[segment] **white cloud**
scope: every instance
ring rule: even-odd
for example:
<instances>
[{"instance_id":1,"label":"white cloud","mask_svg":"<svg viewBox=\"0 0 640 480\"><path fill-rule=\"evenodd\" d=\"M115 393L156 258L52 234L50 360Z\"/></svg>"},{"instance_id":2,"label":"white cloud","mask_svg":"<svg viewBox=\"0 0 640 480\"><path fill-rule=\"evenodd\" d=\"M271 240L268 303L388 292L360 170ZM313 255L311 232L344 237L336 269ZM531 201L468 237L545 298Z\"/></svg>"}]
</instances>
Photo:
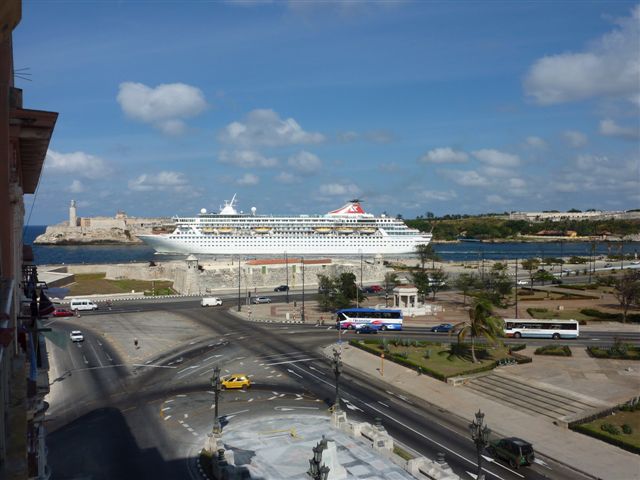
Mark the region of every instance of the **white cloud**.
<instances>
[{"instance_id":1,"label":"white cloud","mask_svg":"<svg viewBox=\"0 0 640 480\"><path fill-rule=\"evenodd\" d=\"M503 205L508 203L504 198L497 194L491 194L487 196L486 197L486 201L491 204L498 205Z\"/></svg>"},{"instance_id":2,"label":"white cloud","mask_svg":"<svg viewBox=\"0 0 640 480\"><path fill-rule=\"evenodd\" d=\"M513 171L509 169L498 167L489 166L485 166L481 168L482 174L489 177L509 177L515 174Z\"/></svg>"},{"instance_id":3,"label":"white cloud","mask_svg":"<svg viewBox=\"0 0 640 480\"><path fill-rule=\"evenodd\" d=\"M316 172L320 170L322 166L322 162L317 156L312 153L305 151L301 151L289 157L288 162L289 166L302 173L307 174L311 174Z\"/></svg>"},{"instance_id":4,"label":"white cloud","mask_svg":"<svg viewBox=\"0 0 640 480\"><path fill-rule=\"evenodd\" d=\"M457 193L451 189L447 191L424 191L420 192L419 197L425 200L446 201L451 200L457 197Z\"/></svg>"},{"instance_id":5,"label":"white cloud","mask_svg":"<svg viewBox=\"0 0 640 480\"><path fill-rule=\"evenodd\" d=\"M360 188L354 184L350 184L332 183L330 184L324 184L319 187L319 193L324 196L350 196L359 195L361 192Z\"/></svg>"},{"instance_id":6,"label":"white cloud","mask_svg":"<svg viewBox=\"0 0 640 480\"><path fill-rule=\"evenodd\" d=\"M527 145L534 148L544 149L547 145L545 141L541 138L536 136L528 136L526 140Z\"/></svg>"},{"instance_id":7,"label":"white cloud","mask_svg":"<svg viewBox=\"0 0 640 480\"><path fill-rule=\"evenodd\" d=\"M96 156L82 152L62 153L52 150L48 150L45 161L45 168L53 173L57 173L64 174L69 173L86 178L93 179L103 178L111 174L111 168L106 164L104 160Z\"/></svg>"},{"instance_id":8,"label":"white cloud","mask_svg":"<svg viewBox=\"0 0 640 480\"><path fill-rule=\"evenodd\" d=\"M577 185L573 182L552 182L551 185L552 189L560 193L572 193L578 191Z\"/></svg>"},{"instance_id":9,"label":"white cloud","mask_svg":"<svg viewBox=\"0 0 640 480\"><path fill-rule=\"evenodd\" d=\"M509 187L513 189L521 189L526 187L526 183L523 179L514 177L514 178L509 179L508 184Z\"/></svg>"},{"instance_id":10,"label":"white cloud","mask_svg":"<svg viewBox=\"0 0 640 480\"><path fill-rule=\"evenodd\" d=\"M257 175L250 173L245 173L243 176L238 179L237 178L236 184L242 186L250 186L257 185L259 182L259 178Z\"/></svg>"},{"instance_id":11,"label":"white cloud","mask_svg":"<svg viewBox=\"0 0 640 480\"><path fill-rule=\"evenodd\" d=\"M221 163L228 163L243 168L254 168L258 167L269 168L274 167L278 165L278 161L276 158L266 157L258 152L253 150L236 150L231 152L223 151L220 152L218 158Z\"/></svg>"},{"instance_id":12,"label":"white cloud","mask_svg":"<svg viewBox=\"0 0 640 480\"><path fill-rule=\"evenodd\" d=\"M188 181L182 172L171 171L162 171L156 174L141 174L136 178L128 182L129 189L136 191L161 191L168 190L180 192L185 191L189 188Z\"/></svg>"},{"instance_id":13,"label":"white cloud","mask_svg":"<svg viewBox=\"0 0 640 480\"><path fill-rule=\"evenodd\" d=\"M588 137L584 134L578 131L564 131L563 135L568 144L574 148L578 148L586 145L588 141Z\"/></svg>"},{"instance_id":14,"label":"white cloud","mask_svg":"<svg viewBox=\"0 0 640 480\"><path fill-rule=\"evenodd\" d=\"M288 172L283 171L278 174L275 178L277 182L285 184L290 184L295 183L300 179L294 175Z\"/></svg>"},{"instance_id":15,"label":"white cloud","mask_svg":"<svg viewBox=\"0 0 640 480\"><path fill-rule=\"evenodd\" d=\"M275 111L268 109L257 109L248 113L244 123L234 122L226 126L220 133L219 137L220 141L246 147L257 146L264 146L273 147L300 144L315 144L323 142L325 138L322 134L315 132L307 132L292 118L282 120Z\"/></svg>"},{"instance_id":16,"label":"white cloud","mask_svg":"<svg viewBox=\"0 0 640 480\"><path fill-rule=\"evenodd\" d=\"M524 81L525 92L534 98L536 102L542 105L548 105L603 96L626 98L632 100L638 93L638 79L640 75L640 63L638 59L638 46L640 42L640 6L636 5L632 10L630 17L619 19L617 28L593 42L585 51L578 53L565 53L544 57L536 61L529 70Z\"/></svg>"},{"instance_id":17,"label":"white cloud","mask_svg":"<svg viewBox=\"0 0 640 480\"><path fill-rule=\"evenodd\" d=\"M338 141L344 143L349 143L354 141L358 139L359 138L359 134L357 132L353 131L347 131L343 132L339 132L336 136Z\"/></svg>"},{"instance_id":18,"label":"white cloud","mask_svg":"<svg viewBox=\"0 0 640 480\"><path fill-rule=\"evenodd\" d=\"M85 191L85 189L83 185L79 180L75 179L74 179L68 189L69 192L74 193L81 193Z\"/></svg>"},{"instance_id":19,"label":"white cloud","mask_svg":"<svg viewBox=\"0 0 640 480\"><path fill-rule=\"evenodd\" d=\"M489 180L485 177L481 175L475 170L464 171L460 170L451 170L446 172L447 176L453 181L458 184L462 186L481 187L485 187L490 185Z\"/></svg>"},{"instance_id":20,"label":"white cloud","mask_svg":"<svg viewBox=\"0 0 640 480\"><path fill-rule=\"evenodd\" d=\"M494 167L502 168L509 167L515 167L521 164L518 156L493 149L482 149L472 152L472 154L475 158L488 165Z\"/></svg>"},{"instance_id":21,"label":"white cloud","mask_svg":"<svg viewBox=\"0 0 640 480\"><path fill-rule=\"evenodd\" d=\"M374 143L378 143L382 144L391 143L395 138L392 132L385 130L373 130L364 133L364 137L368 140Z\"/></svg>"},{"instance_id":22,"label":"white cloud","mask_svg":"<svg viewBox=\"0 0 640 480\"><path fill-rule=\"evenodd\" d=\"M640 136L640 131L638 128L628 127L624 127L617 124L614 120L610 119L605 119L600 122L600 126L599 130L601 134L607 136L618 137L631 140L637 140Z\"/></svg>"},{"instance_id":23,"label":"white cloud","mask_svg":"<svg viewBox=\"0 0 640 480\"><path fill-rule=\"evenodd\" d=\"M463 163L468 160L468 156L465 152L452 150L450 147L445 147L441 148L438 148L431 150L422 156L419 161L423 163Z\"/></svg>"},{"instance_id":24,"label":"white cloud","mask_svg":"<svg viewBox=\"0 0 640 480\"><path fill-rule=\"evenodd\" d=\"M152 125L169 135L178 135L184 132L186 125L183 120L197 115L204 111L207 105L203 92L198 88L181 83L163 84L153 88L141 83L131 82L124 82L120 84L117 100L126 115L135 120Z\"/></svg>"}]
</instances>

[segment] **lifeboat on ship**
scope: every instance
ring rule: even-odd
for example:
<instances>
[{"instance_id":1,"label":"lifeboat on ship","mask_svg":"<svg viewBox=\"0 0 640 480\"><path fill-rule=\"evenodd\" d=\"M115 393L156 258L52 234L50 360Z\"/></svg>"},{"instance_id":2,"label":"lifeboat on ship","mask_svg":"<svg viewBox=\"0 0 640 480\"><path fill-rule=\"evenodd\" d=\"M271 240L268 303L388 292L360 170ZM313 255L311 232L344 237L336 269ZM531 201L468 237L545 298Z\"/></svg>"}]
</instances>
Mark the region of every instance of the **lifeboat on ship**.
<instances>
[{"instance_id":1,"label":"lifeboat on ship","mask_svg":"<svg viewBox=\"0 0 640 480\"><path fill-rule=\"evenodd\" d=\"M205 227L201 228L202 233L209 234L211 234L215 232L215 229L212 227Z\"/></svg>"},{"instance_id":2,"label":"lifeboat on ship","mask_svg":"<svg viewBox=\"0 0 640 480\"><path fill-rule=\"evenodd\" d=\"M314 230L316 233L321 234L327 234L331 232L332 230L332 228L328 227L315 227Z\"/></svg>"},{"instance_id":3,"label":"lifeboat on ship","mask_svg":"<svg viewBox=\"0 0 640 480\"><path fill-rule=\"evenodd\" d=\"M354 233L354 231L353 227L340 227L336 228L336 231L341 234L350 234Z\"/></svg>"},{"instance_id":4,"label":"lifeboat on ship","mask_svg":"<svg viewBox=\"0 0 640 480\"><path fill-rule=\"evenodd\" d=\"M233 233L233 228L227 227L222 227L217 229L219 234L227 235Z\"/></svg>"},{"instance_id":5,"label":"lifeboat on ship","mask_svg":"<svg viewBox=\"0 0 640 480\"><path fill-rule=\"evenodd\" d=\"M253 230L255 233L260 234L264 234L271 233L269 232L273 229L270 227L263 226L259 227L255 227Z\"/></svg>"},{"instance_id":6,"label":"lifeboat on ship","mask_svg":"<svg viewBox=\"0 0 640 480\"><path fill-rule=\"evenodd\" d=\"M362 234L370 235L376 232L377 230L377 228L373 227L364 227L359 230Z\"/></svg>"}]
</instances>

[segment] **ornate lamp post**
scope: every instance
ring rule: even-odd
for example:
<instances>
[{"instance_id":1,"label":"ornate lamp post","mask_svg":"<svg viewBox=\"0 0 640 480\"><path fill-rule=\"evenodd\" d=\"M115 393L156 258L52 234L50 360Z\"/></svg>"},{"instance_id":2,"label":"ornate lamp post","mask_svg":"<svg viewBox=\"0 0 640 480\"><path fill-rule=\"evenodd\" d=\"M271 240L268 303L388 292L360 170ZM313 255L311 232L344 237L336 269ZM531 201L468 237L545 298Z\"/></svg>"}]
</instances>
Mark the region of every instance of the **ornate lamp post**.
<instances>
[{"instance_id":1,"label":"ornate lamp post","mask_svg":"<svg viewBox=\"0 0 640 480\"><path fill-rule=\"evenodd\" d=\"M221 384L220 375L221 371L220 367L216 366L213 371L213 375L211 379L211 383L214 390L214 399L215 403L214 418L213 433L217 434L221 433L222 430L219 418L218 408L219 404L219 396L221 389Z\"/></svg>"},{"instance_id":2,"label":"ornate lamp post","mask_svg":"<svg viewBox=\"0 0 640 480\"><path fill-rule=\"evenodd\" d=\"M484 449L488 444L488 440L491 430L483 423L485 414L479 410L475 415L475 419L469 426L471 437L476 446L477 452L478 469L477 472L477 480L484 480L484 475L482 472L482 453Z\"/></svg>"},{"instance_id":3,"label":"ornate lamp post","mask_svg":"<svg viewBox=\"0 0 640 480\"><path fill-rule=\"evenodd\" d=\"M332 363L335 376L335 387L336 397L334 405L334 411L340 411L341 407L340 405L339 386L339 377L342 372L343 364L341 358L341 352L334 348L333 354L333 358Z\"/></svg>"},{"instance_id":4,"label":"ornate lamp post","mask_svg":"<svg viewBox=\"0 0 640 480\"><path fill-rule=\"evenodd\" d=\"M322 455L324 450L327 449L327 441L323 436L322 440L318 443L316 447L313 447L313 458L309 459L310 467L307 473L313 480L327 480L330 469L327 465L320 466L322 463Z\"/></svg>"}]
</instances>

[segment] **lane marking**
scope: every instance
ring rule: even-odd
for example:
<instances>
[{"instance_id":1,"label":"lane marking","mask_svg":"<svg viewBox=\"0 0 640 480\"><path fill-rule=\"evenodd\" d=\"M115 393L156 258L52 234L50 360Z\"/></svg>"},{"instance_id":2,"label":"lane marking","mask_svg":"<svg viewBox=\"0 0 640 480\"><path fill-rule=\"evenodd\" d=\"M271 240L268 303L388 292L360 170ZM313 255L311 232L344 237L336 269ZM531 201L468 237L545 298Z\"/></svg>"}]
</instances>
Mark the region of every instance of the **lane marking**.
<instances>
[{"instance_id":1,"label":"lane marking","mask_svg":"<svg viewBox=\"0 0 640 480\"><path fill-rule=\"evenodd\" d=\"M85 364L88 364L89 363L85 355L83 353L83 359Z\"/></svg>"},{"instance_id":2,"label":"lane marking","mask_svg":"<svg viewBox=\"0 0 640 480\"><path fill-rule=\"evenodd\" d=\"M198 365L194 366L190 366L185 368L184 369L177 372L178 375L181 374L181 373L191 369L197 368L200 366Z\"/></svg>"},{"instance_id":3,"label":"lane marking","mask_svg":"<svg viewBox=\"0 0 640 480\"><path fill-rule=\"evenodd\" d=\"M388 408L390 408L390 406L380 401L378 401L378 403Z\"/></svg>"},{"instance_id":4,"label":"lane marking","mask_svg":"<svg viewBox=\"0 0 640 480\"><path fill-rule=\"evenodd\" d=\"M89 345L97 359L100 366L103 366L103 364L100 359L95 348L94 347L90 342Z\"/></svg>"},{"instance_id":5,"label":"lane marking","mask_svg":"<svg viewBox=\"0 0 640 480\"><path fill-rule=\"evenodd\" d=\"M165 421L169 420L172 416L170 415L166 416L164 419Z\"/></svg>"},{"instance_id":6,"label":"lane marking","mask_svg":"<svg viewBox=\"0 0 640 480\"><path fill-rule=\"evenodd\" d=\"M267 366L271 366L285 364L286 364L309 361L313 360L317 360L317 358L305 358L301 359L291 360L265 364Z\"/></svg>"},{"instance_id":7,"label":"lane marking","mask_svg":"<svg viewBox=\"0 0 640 480\"><path fill-rule=\"evenodd\" d=\"M162 408L161 411L164 411L171 410L171 407L164 407L166 408Z\"/></svg>"},{"instance_id":8,"label":"lane marking","mask_svg":"<svg viewBox=\"0 0 640 480\"><path fill-rule=\"evenodd\" d=\"M294 371L290 369L287 369L287 371L294 375L295 375L300 378L303 378L302 375L300 375Z\"/></svg>"}]
</instances>

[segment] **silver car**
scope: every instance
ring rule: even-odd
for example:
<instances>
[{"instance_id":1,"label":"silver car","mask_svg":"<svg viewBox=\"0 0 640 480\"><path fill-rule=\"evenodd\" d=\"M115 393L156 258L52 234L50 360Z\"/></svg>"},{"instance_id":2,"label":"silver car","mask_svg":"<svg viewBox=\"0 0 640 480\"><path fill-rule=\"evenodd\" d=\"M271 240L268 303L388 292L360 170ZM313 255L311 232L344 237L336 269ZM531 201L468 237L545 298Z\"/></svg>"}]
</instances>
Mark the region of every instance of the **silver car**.
<instances>
[{"instance_id":1,"label":"silver car","mask_svg":"<svg viewBox=\"0 0 640 480\"><path fill-rule=\"evenodd\" d=\"M84 337L81 331L77 330L75 330L70 333L70 338L72 342L82 342L84 341Z\"/></svg>"},{"instance_id":2,"label":"silver car","mask_svg":"<svg viewBox=\"0 0 640 480\"><path fill-rule=\"evenodd\" d=\"M254 297L252 303L255 304L260 304L271 303L271 299L268 297Z\"/></svg>"}]
</instances>

